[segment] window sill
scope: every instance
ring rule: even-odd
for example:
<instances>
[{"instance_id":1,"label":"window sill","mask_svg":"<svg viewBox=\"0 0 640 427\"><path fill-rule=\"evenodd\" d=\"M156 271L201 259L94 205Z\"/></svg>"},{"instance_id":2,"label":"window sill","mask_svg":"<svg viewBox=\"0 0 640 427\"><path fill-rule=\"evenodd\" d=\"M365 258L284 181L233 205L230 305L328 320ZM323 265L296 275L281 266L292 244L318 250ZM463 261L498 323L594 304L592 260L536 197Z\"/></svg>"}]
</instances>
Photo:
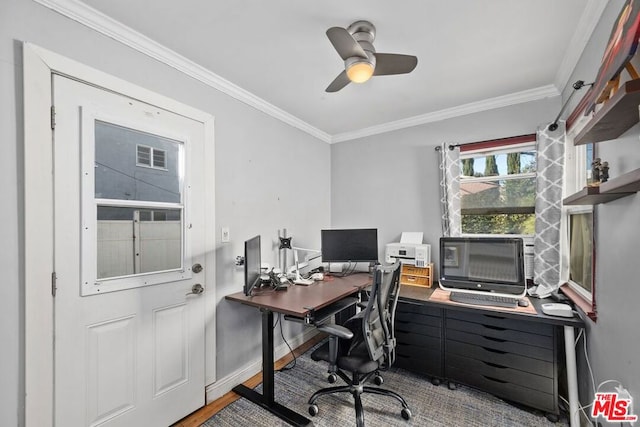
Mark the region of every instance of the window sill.
<instances>
[{"instance_id":1,"label":"window sill","mask_svg":"<svg viewBox=\"0 0 640 427\"><path fill-rule=\"evenodd\" d=\"M597 313L596 309L595 304L589 301L572 289L567 283L561 285L560 289L564 295L568 297L575 305L578 309L594 322L597 320Z\"/></svg>"}]
</instances>

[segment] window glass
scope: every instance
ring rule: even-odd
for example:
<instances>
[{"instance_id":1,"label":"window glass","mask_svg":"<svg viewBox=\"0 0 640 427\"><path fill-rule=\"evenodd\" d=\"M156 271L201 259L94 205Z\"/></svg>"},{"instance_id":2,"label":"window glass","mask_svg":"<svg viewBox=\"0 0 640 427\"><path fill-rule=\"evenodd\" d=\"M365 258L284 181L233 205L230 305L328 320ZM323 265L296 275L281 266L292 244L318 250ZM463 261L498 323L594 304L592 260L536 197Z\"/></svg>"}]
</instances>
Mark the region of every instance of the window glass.
<instances>
[{"instance_id":1,"label":"window glass","mask_svg":"<svg viewBox=\"0 0 640 427\"><path fill-rule=\"evenodd\" d=\"M182 143L156 135L100 121L95 121L95 188L97 248L96 253L97 279L102 280L158 272L172 271L183 267L183 219L181 161Z\"/></svg>"},{"instance_id":2,"label":"window glass","mask_svg":"<svg viewBox=\"0 0 640 427\"><path fill-rule=\"evenodd\" d=\"M99 199L111 199L177 203L181 202L179 160L181 143L166 138L100 121L95 121L95 197Z\"/></svg>"},{"instance_id":3,"label":"window glass","mask_svg":"<svg viewBox=\"0 0 640 427\"><path fill-rule=\"evenodd\" d=\"M504 147L479 153L467 153L461 155L461 175L460 184L462 227L462 232L466 234L534 234L535 228L536 161L536 154L533 144L528 146Z\"/></svg>"},{"instance_id":4,"label":"window glass","mask_svg":"<svg viewBox=\"0 0 640 427\"><path fill-rule=\"evenodd\" d=\"M593 170L592 166L594 159L594 148L593 144L587 144L585 148L585 156L586 154L585 164L587 165L586 176L586 183L581 184L585 185L593 181Z\"/></svg>"},{"instance_id":5,"label":"window glass","mask_svg":"<svg viewBox=\"0 0 640 427\"><path fill-rule=\"evenodd\" d=\"M138 145L137 148L137 157L138 155L137 161L138 165L151 166L151 148L146 146Z\"/></svg>"},{"instance_id":6,"label":"window glass","mask_svg":"<svg viewBox=\"0 0 640 427\"><path fill-rule=\"evenodd\" d=\"M97 278L102 279L178 269L182 264L182 209L150 209L131 207L98 206L97 213L98 217L97 226Z\"/></svg>"},{"instance_id":7,"label":"window glass","mask_svg":"<svg viewBox=\"0 0 640 427\"><path fill-rule=\"evenodd\" d=\"M154 149L153 152L153 167L157 168L164 169L166 164L166 152L163 150L158 149Z\"/></svg>"},{"instance_id":8,"label":"window glass","mask_svg":"<svg viewBox=\"0 0 640 427\"><path fill-rule=\"evenodd\" d=\"M590 295L592 292L593 276L593 213L589 212L583 213L573 213L569 215L569 249L570 281L576 284Z\"/></svg>"}]
</instances>

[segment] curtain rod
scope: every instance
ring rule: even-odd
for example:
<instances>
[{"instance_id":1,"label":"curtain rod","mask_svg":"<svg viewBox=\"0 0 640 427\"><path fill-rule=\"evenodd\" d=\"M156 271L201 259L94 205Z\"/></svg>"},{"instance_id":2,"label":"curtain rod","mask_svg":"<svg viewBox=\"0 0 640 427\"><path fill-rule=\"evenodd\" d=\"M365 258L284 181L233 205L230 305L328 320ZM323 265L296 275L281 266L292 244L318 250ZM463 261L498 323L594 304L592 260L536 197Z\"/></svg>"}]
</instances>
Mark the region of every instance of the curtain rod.
<instances>
[{"instance_id":1,"label":"curtain rod","mask_svg":"<svg viewBox=\"0 0 640 427\"><path fill-rule=\"evenodd\" d=\"M449 144L448 147L448 149L452 151L453 150L457 147L461 146L463 144ZM440 151L441 150L441 146L436 146L435 149L436 151Z\"/></svg>"},{"instance_id":2,"label":"curtain rod","mask_svg":"<svg viewBox=\"0 0 640 427\"><path fill-rule=\"evenodd\" d=\"M523 135L515 136L511 137L499 138L490 140L478 141L461 144L450 144L447 146L449 150L453 150L459 147L467 147L480 146L480 148L484 148L488 145L495 148L506 145L515 144L526 142L535 141L535 134L525 134ZM435 148L436 152L441 150L441 146L436 146Z\"/></svg>"},{"instance_id":3,"label":"curtain rod","mask_svg":"<svg viewBox=\"0 0 640 427\"><path fill-rule=\"evenodd\" d=\"M558 122L561 116L574 94L584 86L593 86L594 82L587 84L582 80L579 80L572 84L573 90L570 94L566 101L562 106L560 111L553 122L549 125L547 129L552 132L558 129Z\"/></svg>"}]
</instances>

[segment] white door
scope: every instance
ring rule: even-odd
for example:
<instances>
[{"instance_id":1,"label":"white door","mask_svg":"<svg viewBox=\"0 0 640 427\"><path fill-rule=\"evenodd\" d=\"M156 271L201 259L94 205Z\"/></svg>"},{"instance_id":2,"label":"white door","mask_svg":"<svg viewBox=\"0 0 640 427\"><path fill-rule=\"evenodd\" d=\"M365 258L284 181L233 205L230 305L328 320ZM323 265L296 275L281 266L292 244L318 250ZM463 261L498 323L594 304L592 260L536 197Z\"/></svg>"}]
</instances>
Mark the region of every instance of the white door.
<instances>
[{"instance_id":1,"label":"white door","mask_svg":"<svg viewBox=\"0 0 640 427\"><path fill-rule=\"evenodd\" d=\"M56 271L54 370L54 417L56 426L164 426L169 425L204 405L205 391L204 298L199 292L205 285L204 198L204 128L202 123L135 100L60 76L53 76L55 114L54 147L54 262ZM198 263L203 268L191 268Z\"/></svg>"}]
</instances>

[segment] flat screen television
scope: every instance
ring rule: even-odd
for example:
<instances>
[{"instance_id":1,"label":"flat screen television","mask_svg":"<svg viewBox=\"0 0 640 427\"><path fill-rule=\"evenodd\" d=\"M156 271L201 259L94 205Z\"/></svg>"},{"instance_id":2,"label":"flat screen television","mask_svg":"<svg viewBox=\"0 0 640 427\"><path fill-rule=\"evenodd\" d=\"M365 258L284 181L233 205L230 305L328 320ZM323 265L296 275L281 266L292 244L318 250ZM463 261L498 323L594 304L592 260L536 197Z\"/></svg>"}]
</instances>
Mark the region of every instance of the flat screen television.
<instances>
[{"instance_id":1,"label":"flat screen television","mask_svg":"<svg viewBox=\"0 0 640 427\"><path fill-rule=\"evenodd\" d=\"M334 262L378 262L378 252L377 229L371 228L369 229L329 229L321 230L321 250L323 262L331 263Z\"/></svg>"},{"instance_id":2,"label":"flat screen television","mask_svg":"<svg viewBox=\"0 0 640 427\"><path fill-rule=\"evenodd\" d=\"M441 237L440 242L439 282L442 289L459 292L489 292L515 298L522 298L526 292L526 283L524 267L524 259L523 242L522 238L500 237Z\"/></svg>"},{"instance_id":3,"label":"flat screen television","mask_svg":"<svg viewBox=\"0 0 640 427\"><path fill-rule=\"evenodd\" d=\"M258 235L244 242L244 286L243 291L246 296L250 296L254 288L260 285L261 267L261 248L260 235Z\"/></svg>"}]
</instances>

